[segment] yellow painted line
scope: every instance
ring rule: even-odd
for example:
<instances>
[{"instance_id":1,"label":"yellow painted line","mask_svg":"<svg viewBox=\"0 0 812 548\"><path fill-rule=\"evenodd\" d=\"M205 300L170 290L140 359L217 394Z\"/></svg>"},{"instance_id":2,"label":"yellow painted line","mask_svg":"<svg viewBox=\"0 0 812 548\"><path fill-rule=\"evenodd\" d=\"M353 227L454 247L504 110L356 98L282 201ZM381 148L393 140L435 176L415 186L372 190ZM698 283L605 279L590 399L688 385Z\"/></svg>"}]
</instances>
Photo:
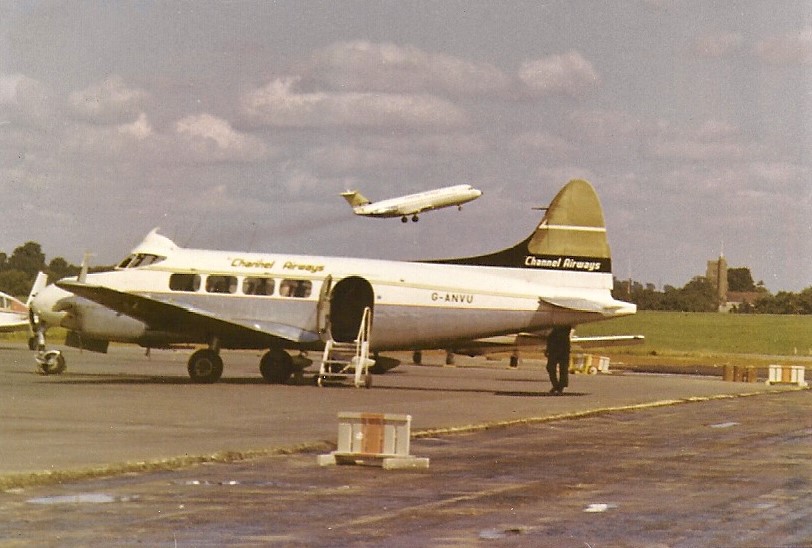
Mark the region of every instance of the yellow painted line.
<instances>
[{"instance_id":1,"label":"yellow painted line","mask_svg":"<svg viewBox=\"0 0 812 548\"><path fill-rule=\"evenodd\" d=\"M491 422L454 427L426 429L413 432L411 438L416 439L445 435L476 432L499 428L505 428L515 426L537 424L565 420L572 420L612 413L639 410L684 404L718 400L742 398L784 392L810 390L810 388L793 388L780 391L764 391L733 394L725 394L709 396L700 396L650 402L619 406L614 406L542 416Z\"/></svg>"},{"instance_id":2,"label":"yellow painted line","mask_svg":"<svg viewBox=\"0 0 812 548\"><path fill-rule=\"evenodd\" d=\"M320 450L327 451L334 449L335 445L323 441L276 448L238 451L221 451L213 454L196 456L190 455L153 460L136 461L69 470L53 470L38 472L8 474L0 476L0 491L19 488L37 486L115 476L131 473L146 473L160 471L171 471L207 463L227 464L264 457L294 454Z\"/></svg>"}]
</instances>

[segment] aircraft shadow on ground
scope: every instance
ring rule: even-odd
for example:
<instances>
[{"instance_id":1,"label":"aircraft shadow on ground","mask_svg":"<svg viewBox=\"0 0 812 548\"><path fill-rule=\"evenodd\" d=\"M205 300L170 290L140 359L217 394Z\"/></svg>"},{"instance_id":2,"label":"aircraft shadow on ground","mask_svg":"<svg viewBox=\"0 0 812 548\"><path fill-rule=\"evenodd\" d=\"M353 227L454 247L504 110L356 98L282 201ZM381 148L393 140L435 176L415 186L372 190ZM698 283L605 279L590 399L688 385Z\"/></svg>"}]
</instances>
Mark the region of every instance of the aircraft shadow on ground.
<instances>
[{"instance_id":1,"label":"aircraft shadow on ground","mask_svg":"<svg viewBox=\"0 0 812 548\"><path fill-rule=\"evenodd\" d=\"M59 384L72 385L195 385L188 377L179 376L133 375L112 376L108 374L94 374L68 373L59 377L42 377L45 382L54 381ZM509 397L557 397L553 394L550 394L545 386L540 386L539 390L529 391L506 391L483 388L459 388L416 386L378 386L372 385L371 390L434 392L455 393L475 393ZM226 377L221 379L214 385L252 385L273 387L278 385L267 384L261 377ZM339 389L360 390L353 385L352 380L345 382L328 383L323 390L335 390ZM284 385L291 388L298 386L312 386L316 383L310 375L306 375L304 381L298 384ZM586 396L586 393L572 392L566 392L561 396Z\"/></svg>"},{"instance_id":2,"label":"aircraft shadow on ground","mask_svg":"<svg viewBox=\"0 0 812 548\"><path fill-rule=\"evenodd\" d=\"M152 375L148 376L129 375L118 377L112 377L108 374L71 374L69 378L61 377L55 380L58 384L75 385L86 385L90 384L107 385L196 385L188 377L178 376L156 376ZM263 385L267 384L260 378L223 378L216 383L218 384L233 385Z\"/></svg>"}]
</instances>

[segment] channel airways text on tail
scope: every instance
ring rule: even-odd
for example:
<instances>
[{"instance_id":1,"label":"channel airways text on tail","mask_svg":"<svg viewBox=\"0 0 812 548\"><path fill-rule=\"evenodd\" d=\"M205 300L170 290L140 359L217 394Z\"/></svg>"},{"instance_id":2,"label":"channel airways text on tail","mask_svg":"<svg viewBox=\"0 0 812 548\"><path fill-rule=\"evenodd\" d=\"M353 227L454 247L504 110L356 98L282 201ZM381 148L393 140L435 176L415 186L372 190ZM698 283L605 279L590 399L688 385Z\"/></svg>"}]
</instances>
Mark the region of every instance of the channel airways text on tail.
<instances>
[{"instance_id":1,"label":"channel airways text on tail","mask_svg":"<svg viewBox=\"0 0 812 548\"><path fill-rule=\"evenodd\" d=\"M464 258L426 261L403 261L183 248L153 230L113 271L94 273L63 280L40 291L32 301L32 326L37 330L37 346L43 358L41 366L44 373L64 370L63 357L45 352L45 330L58 325L68 330L68 343L89 350L106 351L109 341L134 343L150 349L192 344L206 345L189 357L188 372L194 382L216 382L223 372L222 349L266 349L259 370L267 382L285 383L302 361L287 352L319 350L333 343L353 343L363 325L371 326L368 342L373 356L384 351L456 348L476 339L526 332L538 332L560 324L568 326L633 314L635 305L612 298L613 282L610 253L601 205L593 187L584 180L573 180L558 192L540 222L528 237L513 246L494 253Z\"/></svg>"},{"instance_id":2,"label":"channel airways text on tail","mask_svg":"<svg viewBox=\"0 0 812 548\"><path fill-rule=\"evenodd\" d=\"M467 184L446 187L384 200L373 203L356 190L349 190L341 194L352 207L355 214L363 216L389 218L387 217L401 217L402 222L407 222L410 215L414 222L418 221L418 214L423 212L453 206L457 206L460 210L463 204L474 200L481 196L482 192Z\"/></svg>"}]
</instances>

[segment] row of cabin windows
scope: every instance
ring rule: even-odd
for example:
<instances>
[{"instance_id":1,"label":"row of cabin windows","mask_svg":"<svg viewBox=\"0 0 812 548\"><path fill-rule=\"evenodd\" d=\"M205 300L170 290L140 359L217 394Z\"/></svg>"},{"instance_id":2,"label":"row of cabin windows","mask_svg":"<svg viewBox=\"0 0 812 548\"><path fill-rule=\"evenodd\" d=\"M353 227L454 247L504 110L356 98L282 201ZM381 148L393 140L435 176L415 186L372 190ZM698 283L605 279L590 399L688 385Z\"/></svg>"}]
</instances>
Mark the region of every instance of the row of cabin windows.
<instances>
[{"instance_id":1,"label":"row of cabin windows","mask_svg":"<svg viewBox=\"0 0 812 548\"><path fill-rule=\"evenodd\" d=\"M205 292L209 293L232 294L237 294L240 287L239 280L236 276L222 275L207 275L205 282ZM241 294L248 295L269 296L275 294L275 279L262 277L246 277L242 279ZM308 280L294 279L282 279L279 285L279 295L287 297L308 298L312 292L312 282ZM201 287L202 277L197 274L175 273L170 276L169 285L171 291L190 292L198 292Z\"/></svg>"}]
</instances>

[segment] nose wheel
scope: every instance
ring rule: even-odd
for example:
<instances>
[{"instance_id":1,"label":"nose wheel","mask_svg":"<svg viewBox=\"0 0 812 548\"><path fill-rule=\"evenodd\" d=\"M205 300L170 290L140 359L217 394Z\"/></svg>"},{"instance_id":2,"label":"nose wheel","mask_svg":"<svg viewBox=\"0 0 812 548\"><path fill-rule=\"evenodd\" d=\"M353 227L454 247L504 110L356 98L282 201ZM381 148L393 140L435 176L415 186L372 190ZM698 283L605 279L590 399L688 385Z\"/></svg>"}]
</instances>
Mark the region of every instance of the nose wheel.
<instances>
[{"instance_id":1,"label":"nose wheel","mask_svg":"<svg viewBox=\"0 0 812 548\"><path fill-rule=\"evenodd\" d=\"M60 350L46 350L45 329L45 325L32 310L29 317L34 335L28 340L29 348L36 351L35 358L37 365L37 372L42 375L57 375L63 373L66 369L66 361Z\"/></svg>"},{"instance_id":2,"label":"nose wheel","mask_svg":"<svg viewBox=\"0 0 812 548\"><path fill-rule=\"evenodd\" d=\"M66 369L66 364L65 359L60 350L52 350L48 351L40 350L35 358L38 365L38 372L43 375L57 375L63 373Z\"/></svg>"}]
</instances>

